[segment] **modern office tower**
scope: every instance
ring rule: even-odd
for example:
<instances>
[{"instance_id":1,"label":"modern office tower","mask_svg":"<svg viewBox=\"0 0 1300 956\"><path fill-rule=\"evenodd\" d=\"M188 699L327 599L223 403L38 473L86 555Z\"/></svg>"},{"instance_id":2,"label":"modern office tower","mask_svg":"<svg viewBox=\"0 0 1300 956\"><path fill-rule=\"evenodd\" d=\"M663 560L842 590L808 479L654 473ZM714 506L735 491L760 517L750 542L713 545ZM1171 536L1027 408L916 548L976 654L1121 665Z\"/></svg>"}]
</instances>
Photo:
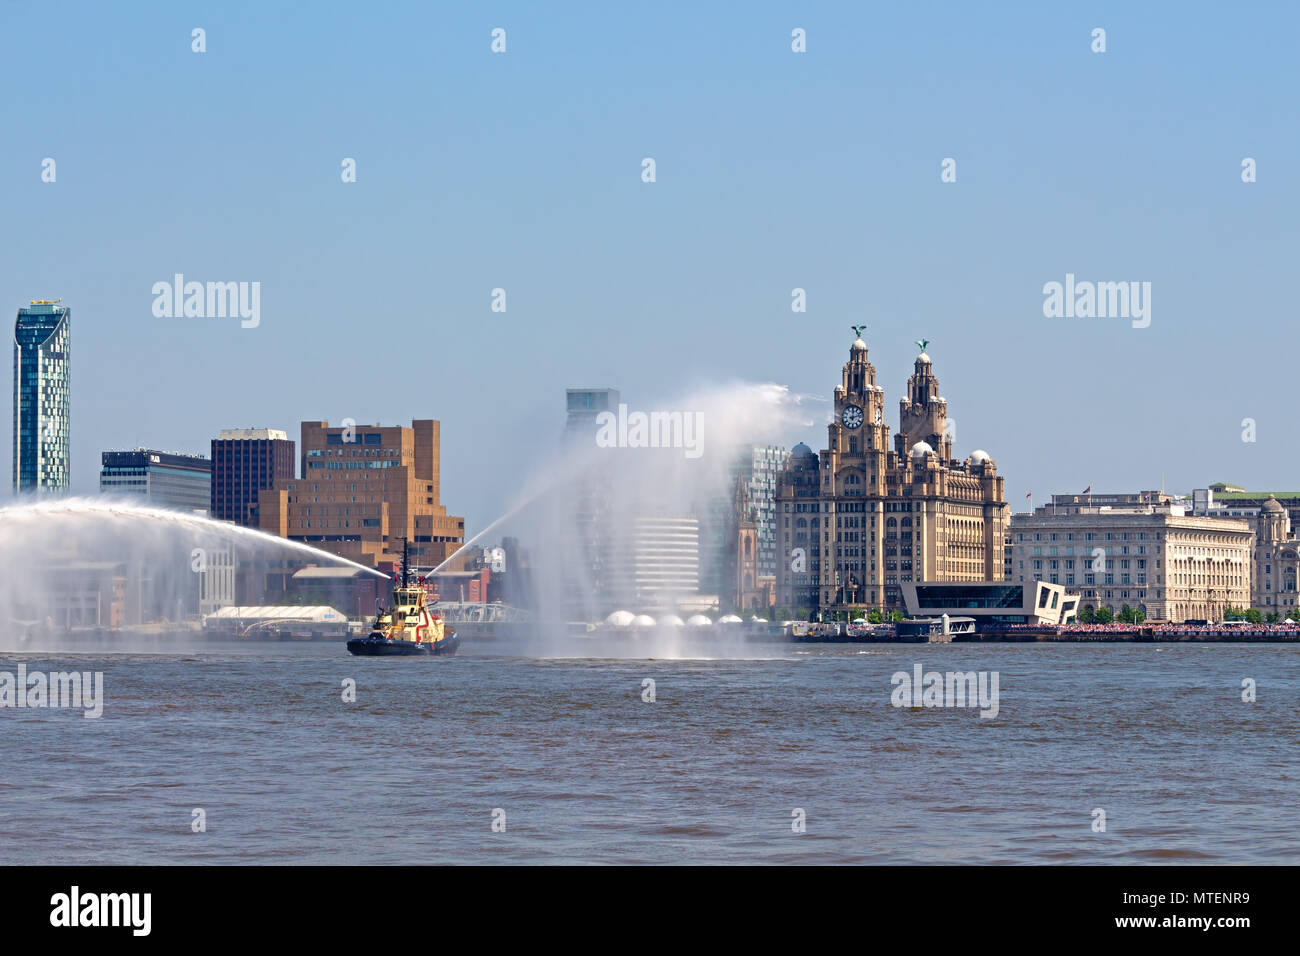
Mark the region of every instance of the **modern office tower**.
<instances>
[{"instance_id":1,"label":"modern office tower","mask_svg":"<svg viewBox=\"0 0 1300 956\"><path fill-rule=\"evenodd\" d=\"M15 492L56 493L66 491L69 483L70 373L70 309L58 304L59 300L32 300L29 306L18 311L15 327L14 342L13 485Z\"/></svg>"},{"instance_id":2,"label":"modern office tower","mask_svg":"<svg viewBox=\"0 0 1300 956\"><path fill-rule=\"evenodd\" d=\"M135 552L122 562L126 624L154 620L181 620L190 615L208 613L233 602L235 557L230 544L204 540L202 548L195 549L192 541L162 540L150 548L148 556ZM141 505L191 513L208 514L211 490L211 461L205 457L145 448L101 453L100 493L108 496L138 498ZM178 577L166 570L180 568L188 571Z\"/></svg>"},{"instance_id":3,"label":"modern office tower","mask_svg":"<svg viewBox=\"0 0 1300 956\"><path fill-rule=\"evenodd\" d=\"M585 441L589 447L594 447L598 430L597 417L603 412L607 411L617 414L620 398L619 390L609 388L567 388L566 393L566 410L565 439L570 440Z\"/></svg>"},{"instance_id":4,"label":"modern office tower","mask_svg":"<svg viewBox=\"0 0 1300 956\"><path fill-rule=\"evenodd\" d=\"M700 590L700 532L698 519L679 515L660 514L631 516L617 523L611 536L609 571L604 594L608 602L621 608L676 610L690 603Z\"/></svg>"},{"instance_id":5,"label":"modern office tower","mask_svg":"<svg viewBox=\"0 0 1300 956\"><path fill-rule=\"evenodd\" d=\"M365 425L331 426L326 421L301 423L302 478L278 479L274 488L259 493L261 530L301 542L371 567L401 560L404 539L408 540L412 564L427 569L442 564L464 541L464 518L449 515L440 501L440 423L435 420L415 420L410 427Z\"/></svg>"},{"instance_id":6,"label":"modern office tower","mask_svg":"<svg viewBox=\"0 0 1300 956\"><path fill-rule=\"evenodd\" d=\"M742 449L732 473L743 482L756 526L756 556L754 567L758 581L775 581L777 569L776 511L776 488L778 478L784 467L788 454L784 448L767 445L751 445Z\"/></svg>"},{"instance_id":7,"label":"modern office tower","mask_svg":"<svg viewBox=\"0 0 1300 956\"><path fill-rule=\"evenodd\" d=\"M208 514L211 500L211 461L205 457L141 448L128 451L103 451L99 486L101 493L111 495L141 495L150 505Z\"/></svg>"},{"instance_id":8,"label":"modern office tower","mask_svg":"<svg viewBox=\"0 0 1300 956\"><path fill-rule=\"evenodd\" d=\"M833 394L835 418L828 428L828 446L819 456L803 443L796 444L778 480L776 500L778 527L777 606L823 609L859 605L903 610L902 584L923 582L998 581L1005 572L1006 531L1010 511L1004 497L1004 481L988 453L975 449L967 459L954 459L945 400L941 395L930 357L923 351L916 357L907 396L900 401L900 427L892 442L884 417L884 389L878 385L865 341L857 337Z\"/></svg>"},{"instance_id":9,"label":"modern office tower","mask_svg":"<svg viewBox=\"0 0 1300 956\"><path fill-rule=\"evenodd\" d=\"M211 443L211 484L210 517L249 527L258 527L258 495L261 490L274 488L277 482L291 480L295 475L295 444L283 430L265 428L251 429L223 429Z\"/></svg>"},{"instance_id":10,"label":"modern office tower","mask_svg":"<svg viewBox=\"0 0 1300 956\"><path fill-rule=\"evenodd\" d=\"M576 463L576 474L556 490L557 506L567 517L575 553L563 555L562 599L568 612L575 618L590 618L604 615L614 597L609 593L614 530L612 526L615 501L614 479L609 457L595 453L598 429L597 418L603 412L617 413L621 395L616 388L566 388L566 416L563 434L564 453Z\"/></svg>"}]
</instances>

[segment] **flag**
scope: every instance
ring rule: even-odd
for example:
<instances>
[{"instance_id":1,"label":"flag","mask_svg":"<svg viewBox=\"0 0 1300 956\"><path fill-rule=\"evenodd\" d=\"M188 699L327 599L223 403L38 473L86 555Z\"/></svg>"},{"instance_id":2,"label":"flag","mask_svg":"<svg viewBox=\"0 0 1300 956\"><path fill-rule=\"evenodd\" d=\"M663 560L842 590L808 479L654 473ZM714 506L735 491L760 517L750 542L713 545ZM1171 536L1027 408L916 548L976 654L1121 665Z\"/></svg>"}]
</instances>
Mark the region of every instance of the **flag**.
<instances>
[{"instance_id":1,"label":"flag","mask_svg":"<svg viewBox=\"0 0 1300 956\"><path fill-rule=\"evenodd\" d=\"M1090 485L1086 488L1085 488L1081 494L1090 494L1091 492L1091 487Z\"/></svg>"},{"instance_id":2,"label":"flag","mask_svg":"<svg viewBox=\"0 0 1300 956\"><path fill-rule=\"evenodd\" d=\"M1031 492L1026 495L1027 500L1028 498L1032 498L1032 492Z\"/></svg>"}]
</instances>

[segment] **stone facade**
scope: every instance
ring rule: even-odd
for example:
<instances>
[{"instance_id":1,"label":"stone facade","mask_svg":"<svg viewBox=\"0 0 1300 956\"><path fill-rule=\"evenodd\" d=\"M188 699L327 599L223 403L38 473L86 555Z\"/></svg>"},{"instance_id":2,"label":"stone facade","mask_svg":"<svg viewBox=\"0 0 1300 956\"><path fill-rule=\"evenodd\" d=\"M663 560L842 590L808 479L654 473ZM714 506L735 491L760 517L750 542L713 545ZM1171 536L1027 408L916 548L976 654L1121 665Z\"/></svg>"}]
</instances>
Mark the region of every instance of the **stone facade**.
<instances>
[{"instance_id":1,"label":"stone facade","mask_svg":"<svg viewBox=\"0 0 1300 956\"><path fill-rule=\"evenodd\" d=\"M967 460L954 459L947 410L930 358L924 351L916 358L906 397L900 401L899 432L892 438L884 420L885 390L878 385L864 340L854 340L838 386L833 390L834 419L828 428L828 447L818 456L802 443L794 447L778 479L776 499L778 562L775 603L781 607L823 610L847 605L903 609L901 584L924 581L995 581L1003 579L1008 512L1003 482L990 455L977 449Z\"/></svg>"},{"instance_id":2,"label":"stone facade","mask_svg":"<svg viewBox=\"0 0 1300 956\"><path fill-rule=\"evenodd\" d=\"M1300 543L1293 535L1289 513L1276 498L1270 495L1261 507L1256 523L1256 536L1251 584L1252 595L1251 606L1265 613L1278 612L1284 617L1297 610L1297 574L1300 569Z\"/></svg>"},{"instance_id":3,"label":"stone facade","mask_svg":"<svg viewBox=\"0 0 1300 956\"><path fill-rule=\"evenodd\" d=\"M739 610L765 610L767 597L759 581L759 565L760 543L758 513L750 498L747 485L741 476L737 476L732 506L732 516L728 566L732 605Z\"/></svg>"},{"instance_id":4,"label":"stone facade","mask_svg":"<svg viewBox=\"0 0 1300 956\"><path fill-rule=\"evenodd\" d=\"M1060 584L1081 595L1080 607L1107 607L1117 614L1125 604L1152 619L1179 622L1189 619L1221 620L1228 607L1249 607L1251 596L1251 561L1256 535L1251 523L1243 519L1186 516L1179 508L1159 505L1128 508L1078 505L1054 513L1049 506L1030 514L1016 514L1011 521L1014 580L1018 583L1038 580Z\"/></svg>"}]
</instances>

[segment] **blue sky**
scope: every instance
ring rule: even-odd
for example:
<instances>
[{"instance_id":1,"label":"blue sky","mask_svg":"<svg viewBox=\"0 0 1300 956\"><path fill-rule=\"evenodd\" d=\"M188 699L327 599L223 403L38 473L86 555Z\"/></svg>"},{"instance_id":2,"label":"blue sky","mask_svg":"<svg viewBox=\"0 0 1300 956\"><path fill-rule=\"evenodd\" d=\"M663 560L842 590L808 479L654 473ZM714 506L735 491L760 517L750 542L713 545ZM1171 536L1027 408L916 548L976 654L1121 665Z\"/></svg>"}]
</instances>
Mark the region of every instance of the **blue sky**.
<instances>
[{"instance_id":1,"label":"blue sky","mask_svg":"<svg viewBox=\"0 0 1300 956\"><path fill-rule=\"evenodd\" d=\"M1053 491L1189 488L1222 479L1258 488L1300 488L1292 393L1299 158L1294 4L751 4L114 4L4 4L1 15L0 304L9 318L30 298L61 297L73 310L73 491L95 491L101 450L141 445L202 452L220 427L270 425L296 433L301 419L401 423L420 416L443 420L443 501L475 530L502 510L520 474L559 440L566 385L615 385L632 405L649 409L715 380L775 381L829 399L856 324L862 324L893 419L919 338L926 338L957 428L958 454L985 447L997 460L1015 507ZM261 282L261 326L243 330L236 319L155 319L150 288L179 271L192 280ZM1070 272L1082 279L1152 282L1152 322L1044 318L1042 286ZM823 425L771 439L824 447ZM1258 183L1241 183L1242 157L1258 161ZM808 312L791 313L791 288L807 289ZM490 53L493 27L507 30L507 53ZM357 183L340 182L342 158L356 158ZM191 28L206 29L207 53L191 53ZM1107 53L1090 52L1092 28L1107 30ZM944 157L957 160L957 183L939 182ZM793 28L807 30L807 54L790 52ZM507 289L507 313L489 310L494 287ZM57 160L57 182L41 182L42 158ZM657 160L657 183L640 181L645 156ZM1257 442L1240 441L1245 417L1257 420Z\"/></svg>"}]
</instances>

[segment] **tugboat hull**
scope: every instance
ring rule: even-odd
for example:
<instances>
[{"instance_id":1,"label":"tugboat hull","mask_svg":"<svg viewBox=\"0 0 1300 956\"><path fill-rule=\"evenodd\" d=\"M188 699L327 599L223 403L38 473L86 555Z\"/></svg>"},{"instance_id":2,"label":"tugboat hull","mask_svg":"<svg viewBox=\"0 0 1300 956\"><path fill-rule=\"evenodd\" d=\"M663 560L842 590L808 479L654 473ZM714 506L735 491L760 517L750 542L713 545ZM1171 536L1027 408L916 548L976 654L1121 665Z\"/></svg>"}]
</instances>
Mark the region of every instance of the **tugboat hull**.
<instances>
[{"instance_id":1,"label":"tugboat hull","mask_svg":"<svg viewBox=\"0 0 1300 956\"><path fill-rule=\"evenodd\" d=\"M354 656L428 656L431 650L427 645L406 641L396 641L378 636L372 635L362 638L353 638L347 642L347 648Z\"/></svg>"},{"instance_id":2,"label":"tugboat hull","mask_svg":"<svg viewBox=\"0 0 1300 956\"><path fill-rule=\"evenodd\" d=\"M436 643L418 643L411 641L392 640L381 635L373 633L365 637L353 638L347 642L347 649L355 656L447 656L454 655L459 646L460 641L458 636L452 632Z\"/></svg>"}]
</instances>

